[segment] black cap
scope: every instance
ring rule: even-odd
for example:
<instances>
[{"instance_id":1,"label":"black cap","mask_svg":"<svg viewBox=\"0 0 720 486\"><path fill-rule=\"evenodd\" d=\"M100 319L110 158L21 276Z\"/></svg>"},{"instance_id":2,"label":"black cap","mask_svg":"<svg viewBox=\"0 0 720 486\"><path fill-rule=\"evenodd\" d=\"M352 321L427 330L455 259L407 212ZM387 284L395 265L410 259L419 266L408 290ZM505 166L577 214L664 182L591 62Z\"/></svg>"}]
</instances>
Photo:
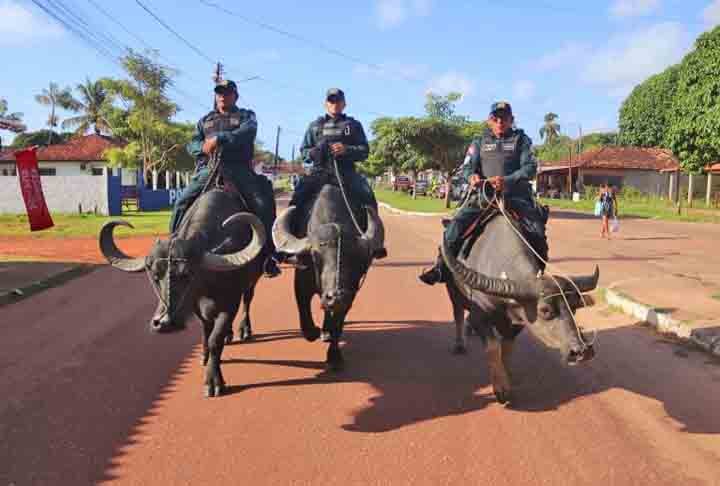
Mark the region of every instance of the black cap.
<instances>
[{"instance_id":1,"label":"black cap","mask_svg":"<svg viewBox=\"0 0 720 486\"><path fill-rule=\"evenodd\" d=\"M237 86L235 82L231 80L223 80L216 84L216 85L214 89L215 93L226 92L224 91L231 90L237 92Z\"/></svg>"},{"instance_id":2,"label":"black cap","mask_svg":"<svg viewBox=\"0 0 720 486\"><path fill-rule=\"evenodd\" d=\"M339 99L340 100L345 101L345 97L344 93L341 89L337 88L329 88L326 94L326 100L327 100L331 97L335 97Z\"/></svg>"},{"instance_id":3,"label":"black cap","mask_svg":"<svg viewBox=\"0 0 720 486\"><path fill-rule=\"evenodd\" d=\"M499 101L492 104L490 110L490 114L494 114L498 112L504 112L508 114L512 115L512 110L511 105L507 102L503 101Z\"/></svg>"}]
</instances>

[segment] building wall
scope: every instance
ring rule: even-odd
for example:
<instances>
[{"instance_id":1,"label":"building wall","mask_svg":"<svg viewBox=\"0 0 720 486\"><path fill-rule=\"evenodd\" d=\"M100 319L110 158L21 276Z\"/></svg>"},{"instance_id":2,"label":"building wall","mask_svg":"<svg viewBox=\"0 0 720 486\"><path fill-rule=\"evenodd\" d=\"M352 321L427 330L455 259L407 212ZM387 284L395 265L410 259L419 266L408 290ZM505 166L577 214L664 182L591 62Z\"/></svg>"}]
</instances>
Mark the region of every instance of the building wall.
<instances>
[{"instance_id":1,"label":"building wall","mask_svg":"<svg viewBox=\"0 0 720 486\"><path fill-rule=\"evenodd\" d=\"M39 161L38 165L40 169L46 169L50 168L55 169L55 176L65 176L88 175L92 175L91 168L102 168L106 166L105 162L101 161L85 162L55 162ZM4 174L2 169L11 170L15 169L15 164L4 162L0 167L0 176ZM85 165L85 170L80 169L82 165Z\"/></svg>"},{"instance_id":2,"label":"building wall","mask_svg":"<svg viewBox=\"0 0 720 486\"><path fill-rule=\"evenodd\" d=\"M105 215L110 215L109 200L109 192L113 186L108 182L107 172L104 176L78 175L71 175L41 176L41 181L46 202L51 213L78 213L79 205L83 212L95 212ZM17 176L0 176L0 213L11 214L24 214L26 210Z\"/></svg>"}]
</instances>

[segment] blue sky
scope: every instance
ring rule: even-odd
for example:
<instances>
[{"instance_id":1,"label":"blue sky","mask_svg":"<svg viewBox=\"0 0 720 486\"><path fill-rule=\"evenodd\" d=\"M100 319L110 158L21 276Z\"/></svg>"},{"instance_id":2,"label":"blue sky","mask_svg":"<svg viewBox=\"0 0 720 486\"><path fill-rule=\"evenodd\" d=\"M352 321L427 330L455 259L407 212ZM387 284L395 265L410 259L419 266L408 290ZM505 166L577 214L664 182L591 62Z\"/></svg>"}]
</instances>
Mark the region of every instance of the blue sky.
<instances>
[{"instance_id":1,"label":"blue sky","mask_svg":"<svg viewBox=\"0 0 720 486\"><path fill-rule=\"evenodd\" d=\"M299 145L307 124L322 112L323 92L332 85L345 89L349 113L362 121L368 131L370 122L380 114L395 116L421 114L426 91L444 93L455 89L465 95L457 110L476 119L485 119L491 101L504 98L513 104L517 122L538 143L538 128L546 111L558 112L563 131L576 136L580 124L584 132L616 128L618 106L636 83L680 60L700 33L720 23L720 0L622 0L592 1L544 0L507 2L499 0L372 0L345 2L318 0L310 2L278 1L257 2L222 0L140 0L202 53L198 54L157 23L135 0L37 0L39 4L62 6L123 45L142 50L141 41L159 50L164 61L180 70L174 97L183 109L177 119L195 121L210 109L213 65L205 56L222 61L231 80L257 75L263 78L240 84L241 104L255 109L260 123L259 138L272 147L277 125L282 126L280 153L288 157L293 144ZM0 46L4 67L0 82L0 96L8 99L10 110L23 112L29 129L40 129L47 118L47 108L36 103L33 96L51 81L72 87L86 78L123 75L119 68L49 17L30 0L0 0ZM207 6L207 2L337 49L352 59L342 58ZM100 5L131 33L106 17L92 3ZM10 133L1 133L6 144Z\"/></svg>"}]
</instances>

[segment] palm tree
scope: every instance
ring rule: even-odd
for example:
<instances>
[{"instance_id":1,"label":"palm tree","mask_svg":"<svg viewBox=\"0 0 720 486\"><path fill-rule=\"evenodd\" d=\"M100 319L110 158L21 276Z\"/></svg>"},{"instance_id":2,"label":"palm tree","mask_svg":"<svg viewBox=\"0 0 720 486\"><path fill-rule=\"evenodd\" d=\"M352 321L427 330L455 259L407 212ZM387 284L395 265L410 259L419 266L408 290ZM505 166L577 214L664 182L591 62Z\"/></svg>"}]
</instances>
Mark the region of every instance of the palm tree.
<instances>
[{"instance_id":1,"label":"palm tree","mask_svg":"<svg viewBox=\"0 0 720 486\"><path fill-rule=\"evenodd\" d=\"M76 89L80 94L80 100L73 98L70 109L80 115L64 120L62 124L63 129L76 127L75 133L79 135L86 133L88 129L93 128L95 134L99 135L103 132L112 132L110 125L105 117L105 113L109 105L110 99L107 92L99 81L91 81L88 77L84 84L78 84Z\"/></svg>"},{"instance_id":2,"label":"palm tree","mask_svg":"<svg viewBox=\"0 0 720 486\"><path fill-rule=\"evenodd\" d=\"M551 112L544 115L544 125L540 128L539 133L541 139L544 138L546 143L551 144L559 137L560 133L560 126L557 122L559 116L556 114Z\"/></svg>"},{"instance_id":3,"label":"palm tree","mask_svg":"<svg viewBox=\"0 0 720 486\"><path fill-rule=\"evenodd\" d=\"M56 83L50 82L49 87L42 90L41 93L35 96L35 100L39 103L51 107L51 111L48 120L47 124L50 128L51 137L53 129L58 126L58 118L55 113L56 107L59 107L65 109L71 109L73 105L73 99L69 88L60 89ZM50 138L47 144L51 143L52 138Z\"/></svg>"}]
</instances>

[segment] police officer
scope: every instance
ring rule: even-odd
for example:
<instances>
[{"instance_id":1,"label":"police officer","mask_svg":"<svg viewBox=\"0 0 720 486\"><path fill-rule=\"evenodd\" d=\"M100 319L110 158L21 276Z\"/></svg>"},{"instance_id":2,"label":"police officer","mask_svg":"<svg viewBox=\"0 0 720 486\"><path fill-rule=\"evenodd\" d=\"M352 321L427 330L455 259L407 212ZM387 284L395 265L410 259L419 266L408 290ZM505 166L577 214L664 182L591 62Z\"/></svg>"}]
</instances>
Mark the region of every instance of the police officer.
<instances>
[{"instance_id":1,"label":"police officer","mask_svg":"<svg viewBox=\"0 0 720 486\"><path fill-rule=\"evenodd\" d=\"M309 174L301 179L294 192L290 204L299 207L305 203L327 183L336 183L335 162L342 182L350 200L364 206L369 206L377 209L377 202L370 186L366 179L356 172L355 163L366 160L369 153L369 145L361 123L343 113L346 105L344 92L337 88L331 88L326 93L325 106L326 114L318 118L310 124L305 134L301 149L303 157L313 165ZM382 248L375 252L374 258L383 258L388 253Z\"/></svg>"},{"instance_id":2,"label":"police officer","mask_svg":"<svg viewBox=\"0 0 720 486\"><path fill-rule=\"evenodd\" d=\"M230 80L223 80L215 86L215 109L199 120L191 141L187 146L187 150L196 160L196 171L189 184L175 203L170 225L171 234L176 231L184 215L194 200L198 197L209 178L211 170L208 163L211 155L217 151L220 155L219 168L224 180L232 183L240 193L252 212L261 219L269 236L276 216L276 209L272 184L266 177L256 174L251 166L257 129L256 114L251 110L236 107L238 96L236 83ZM280 271L274 259L274 246L272 238L267 238L265 276L272 277L279 275Z\"/></svg>"},{"instance_id":3,"label":"police officer","mask_svg":"<svg viewBox=\"0 0 720 486\"><path fill-rule=\"evenodd\" d=\"M502 194L506 203L523 217L525 223L534 235L533 242L539 242L541 253L545 259L547 253L544 225L547 217L543 209L536 206L530 181L536 174L537 165L531 150L531 140L522 130L514 128L514 120L511 105L503 101L492 104L487 123L488 127L480 139L473 140L467 151L464 166L464 175L470 186L479 189L485 180L497 194ZM463 241L461 237L483 211L480 207L468 205L460 209L445 230L444 238L453 254L458 255ZM446 277L442 257L438 257L436 265L419 276L420 280L429 285L444 281Z\"/></svg>"}]
</instances>

